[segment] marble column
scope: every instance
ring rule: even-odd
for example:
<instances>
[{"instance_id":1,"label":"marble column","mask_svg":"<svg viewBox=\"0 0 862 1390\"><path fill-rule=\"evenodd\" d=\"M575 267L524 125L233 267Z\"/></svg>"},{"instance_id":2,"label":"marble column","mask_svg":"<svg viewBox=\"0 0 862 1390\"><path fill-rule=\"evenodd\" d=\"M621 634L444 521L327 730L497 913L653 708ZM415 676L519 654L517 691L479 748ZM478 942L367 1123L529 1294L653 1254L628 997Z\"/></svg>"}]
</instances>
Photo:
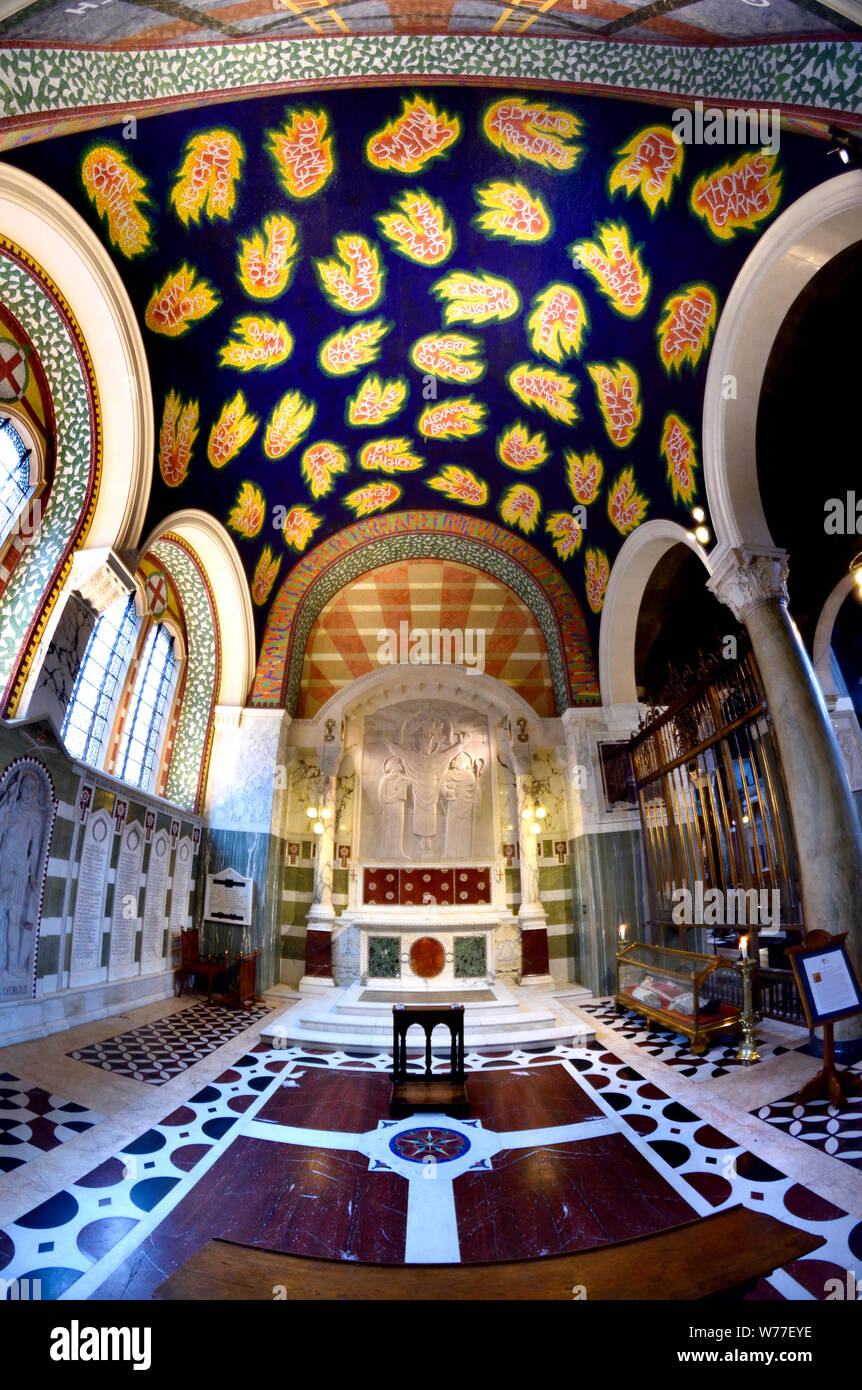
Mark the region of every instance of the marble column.
<instances>
[{"instance_id":1,"label":"marble column","mask_svg":"<svg viewBox=\"0 0 862 1390\"><path fill-rule=\"evenodd\" d=\"M522 814L529 801L532 778L532 754L528 744L522 749L514 745L511 750L516 781L520 872L520 903L518 918L521 934L521 985L554 983L549 968L549 953L546 916L540 898L537 837L529 832L529 822Z\"/></svg>"},{"instance_id":2,"label":"marble column","mask_svg":"<svg viewBox=\"0 0 862 1390\"><path fill-rule=\"evenodd\" d=\"M315 849L313 895L307 919L305 971L299 987L325 988L334 986L332 967L332 936L336 918L332 898L334 863L337 768L341 750L340 743L325 745L320 755L321 772L318 811L330 813L320 817L324 832L315 835Z\"/></svg>"},{"instance_id":3,"label":"marble column","mask_svg":"<svg viewBox=\"0 0 862 1390\"><path fill-rule=\"evenodd\" d=\"M708 586L746 626L759 668L780 752L798 854L806 929L824 929L834 935L846 932L857 970L862 971L862 835L842 757L813 668L787 608L787 557L782 551L765 554L739 549L727 553L716 566ZM862 1015L836 1024L836 1038L862 1038Z\"/></svg>"},{"instance_id":4,"label":"marble column","mask_svg":"<svg viewBox=\"0 0 862 1390\"><path fill-rule=\"evenodd\" d=\"M645 900L642 834L638 809L619 804L607 805L602 781L599 748L601 742L626 743L637 726L639 711L635 704L597 709L569 708L560 716L566 744L570 832L569 836L574 930L574 966L576 979L599 996L614 992L616 985L616 958L620 923L627 923L629 942L643 938L648 915Z\"/></svg>"}]
</instances>

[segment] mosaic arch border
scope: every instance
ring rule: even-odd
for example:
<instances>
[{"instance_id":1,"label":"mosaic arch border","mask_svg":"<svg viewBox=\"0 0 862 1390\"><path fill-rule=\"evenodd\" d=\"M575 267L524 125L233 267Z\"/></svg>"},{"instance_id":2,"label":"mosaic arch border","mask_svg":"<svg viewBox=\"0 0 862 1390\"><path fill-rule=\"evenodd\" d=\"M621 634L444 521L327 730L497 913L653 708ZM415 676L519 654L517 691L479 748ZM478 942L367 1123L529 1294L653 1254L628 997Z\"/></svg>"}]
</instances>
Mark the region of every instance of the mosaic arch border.
<instances>
[{"instance_id":1,"label":"mosaic arch border","mask_svg":"<svg viewBox=\"0 0 862 1390\"><path fill-rule=\"evenodd\" d=\"M0 640L0 681L4 685L0 714L13 718L35 653L71 566L73 551L84 541L93 519L102 475L103 434L98 391L90 355L75 317L55 283L18 244L0 234L0 296L13 314L25 306L27 331L45 371L54 408L56 436L65 444L56 450L51 488L38 544L25 547L3 594Z\"/></svg>"},{"instance_id":2,"label":"mosaic arch border","mask_svg":"<svg viewBox=\"0 0 862 1390\"><path fill-rule=\"evenodd\" d=\"M344 586L371 570L392 562L414 558L451 559L486 572L511 588L528 606L544 635L558 714L572 705L598 705L600 701L597 673L585 620L577 599L558 571L532 546L501 526L475 518L447 512L403 512L366 520L337 532L302 558L285 578L269 611L250 704L259 707L285 706L292 715L297 708L305 648L313 623L326 603Z\"/></svg>"},{"instance_id":3,"label":"mosaic arch border","mask_svg":"<svg viewBox=\"0 0 862 1390\"><path fill-rule=\"evenodd\" d=\"M0 149L62 133L104 125L132 114L153 114L206 100L213 102L360 82L388 83L467 82L489 85L536 86L664 100L703 100L767 104L803 119L828 115L858 124L862 111L862 70L857 43L847 40L708 45L481 35L377 35L260 40L248 39L146 50L116 50L20 42L6 44L6 53L14 56L0 76Z\"/></svg>"},{"instance_id":4,"label":"mosaic arch border","mask_svg":"<svg viewBox=\"0 0 862 1390\"><path fill-rule=\"evenodd\" d=\"M164 794L167 800L193 813L197 812L203 800L213 743L214 718L222 656L218 614L207 578L194 551L183 538L168 530L150 543L147 553L167 568L179 594L185 619L187 656L184 691L175 733L173 750Z\"/></svg>"}]
</instances>

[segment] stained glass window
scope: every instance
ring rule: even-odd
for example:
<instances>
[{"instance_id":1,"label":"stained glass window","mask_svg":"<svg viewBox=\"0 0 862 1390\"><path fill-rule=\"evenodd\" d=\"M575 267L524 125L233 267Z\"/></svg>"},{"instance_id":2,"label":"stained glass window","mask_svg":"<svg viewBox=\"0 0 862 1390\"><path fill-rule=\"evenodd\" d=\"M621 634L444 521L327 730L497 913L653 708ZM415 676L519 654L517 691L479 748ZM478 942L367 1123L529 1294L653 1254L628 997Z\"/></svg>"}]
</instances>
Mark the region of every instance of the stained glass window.
<instances>
[{"instance_id":1,"label":"stained glass window","mask_svg":"<svg viewBox=\"0 0 862 1390\"><path fill-rule=\"evenodd\" d=\"M155 756L169 694L173 684L176 666L173 637L162 623L151 629L146 641L121 741L115 772L122 779L144 790L149 788Z\"/></svg>"},{"instance_id":2,"label":"stained glass window","mask_svg":"<svg viewBox=\"0 0 862 1390\"><path fill-rule=\"evenodd\" d=\"M118 600L99 617L92 632L80 666L63 724L62 736L68 751L73 757L94 765L100 765L104 737L121 673L125 670L131 651L131 644L137 621L133 596Z\"/></svg>"},{"instance_id":3,"label":"stained glass window","mask_svg":"<svg viewBox=\"0 0 862 1390\"><path fill-rule=\"evenodd\" d=\"M0 541L6 540L21 513L23 506L34 490L30 478L30 458L31 452L9 418L0 415Z\"/></svg>"}]
</instances>

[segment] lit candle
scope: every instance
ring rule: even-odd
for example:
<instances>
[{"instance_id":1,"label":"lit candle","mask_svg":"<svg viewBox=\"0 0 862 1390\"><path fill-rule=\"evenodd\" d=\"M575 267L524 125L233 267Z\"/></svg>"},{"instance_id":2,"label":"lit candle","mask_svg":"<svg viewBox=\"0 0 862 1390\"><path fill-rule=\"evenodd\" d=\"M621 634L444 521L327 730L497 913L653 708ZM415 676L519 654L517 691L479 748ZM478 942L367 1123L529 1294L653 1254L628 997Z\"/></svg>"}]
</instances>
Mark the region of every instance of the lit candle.
<instances>
[{"instance_id":1,"label":"lit candle","mask_svg":"<svg viewBox=\"0 0 862 1390\"><path fill-rule=\"evenodd\" d=\"M627 923L621 923L618 929L619 939L621 942L625 940L627 931Z\"/></svg>"},{"instance_id":2,"label":"lit candle","mask_svg":"<svg viewBox=\"0 0 862 1390\"><path fill-rule=\"evenodd\" d=\"M739 947L740 953L743 959L747 959L748 955L748 939L746 935L740 936Z\"/></svg>"}]
</instances>

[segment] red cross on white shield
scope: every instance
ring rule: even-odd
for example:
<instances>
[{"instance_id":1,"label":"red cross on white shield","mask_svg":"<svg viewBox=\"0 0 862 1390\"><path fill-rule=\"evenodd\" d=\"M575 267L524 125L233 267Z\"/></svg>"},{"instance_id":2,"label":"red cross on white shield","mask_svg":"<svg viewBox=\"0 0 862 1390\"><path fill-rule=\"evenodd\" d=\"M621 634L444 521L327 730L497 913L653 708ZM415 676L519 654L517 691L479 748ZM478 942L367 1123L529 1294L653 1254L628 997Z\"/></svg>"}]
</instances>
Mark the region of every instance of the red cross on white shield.
<instances>
[{"instance_id":1,"label":"red cross on white shield","mask_svg":"<svg viewBox=\"0 0 862 1390\"><path fill-rule=\"evenodd\" d=\"M0 400L16 400L21 398L26 390L29 371L26 361L26 351L10 340L0 338Z\"/></svg>"},{"instance_id":2,"label":"red cross on white shield","mask_svg":"<svg viewBox=\"0 0 862 1390\"><path fill-rule=\"evenodd\" d=\"M168 604L168 586L165 574L161 571L155 570L148 576L146 584L146 598L148 609L153 618L159 618L165 611Z\"/></svg>"}]
</instances>

